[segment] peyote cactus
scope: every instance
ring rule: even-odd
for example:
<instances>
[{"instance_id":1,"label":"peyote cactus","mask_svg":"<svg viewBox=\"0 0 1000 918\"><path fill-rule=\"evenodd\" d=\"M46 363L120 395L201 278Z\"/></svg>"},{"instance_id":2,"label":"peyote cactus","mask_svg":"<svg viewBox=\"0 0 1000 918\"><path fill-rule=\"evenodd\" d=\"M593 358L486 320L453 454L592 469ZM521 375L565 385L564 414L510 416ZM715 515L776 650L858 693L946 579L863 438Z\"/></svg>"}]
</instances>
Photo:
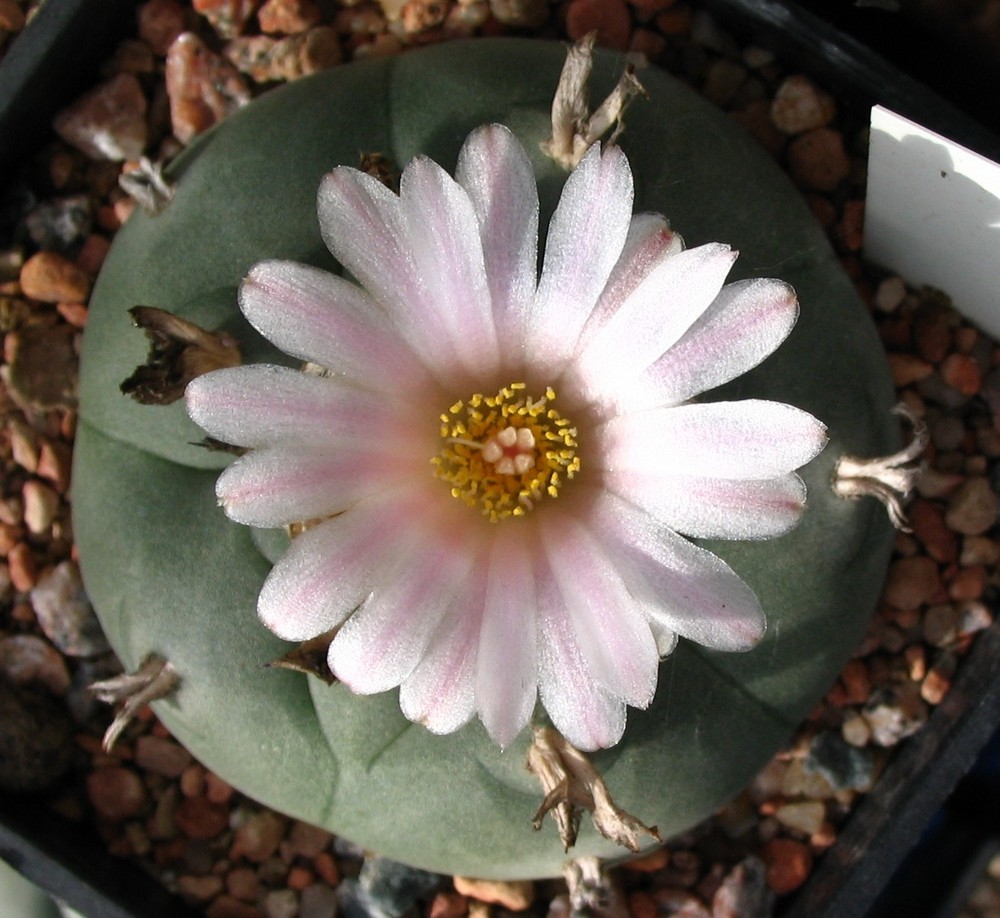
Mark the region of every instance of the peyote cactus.
<instances>
[{"instance_id":1,"label":"peyote cactus","mask_svg":"<svg viewBox=\"0 0 1000 918\"><path fill-rule=\"evenodd\" d=\"M118 386L144 358L145 341L127 320L136 305L159 307L238 341L245 363L299 364L257 335L238 310L238 287L257 262L282 258L339 271L319 231L315 201L322 177L337 165L357 165L359 151L379 152L401 167L421 153L453 172L465 136L484 123L504 124L525 145L538 183L543 234L568 174L540 149L551 133L550 108L565 54L561 46L532 41L480 40L442 45L386 61L367 61L308 78L267 95L202 137L171 167L175 196L157 216L136 215L118 235L93 295L82 361L82 399L74 475L75 528L87 589L122 663L135 670L152 654L169 661L179 681L175 693L155 705L167 728L203 762L244 792L278 809L328 828L389 857L433 870L485 877L533 877L559 874L567 856L555 830L530 831L542 788L525 767L529 730L501 749L478 720L440 736L405 718L397 690L364 696L300 672L266 667L290 648L264 628L254 612L263 580L289 543L284 530L249 529L229 520L216 503L216 478L233 456L197 445L205 437L179 404L143 408L122 395ZM635 180L635 211L663 212L690 247L721 240L741 253L730 278L778 275L798 292L802 315L787 341L758 367L708 394L707 399L769 399L794 405L826 424L829 446L799 472L809 488L808 508L796 530L769 541L702 541L752 587L767 617L767 634L746 654L719 653L683 639L660 666L657 692L646 710L631 710L622 740L590 757L622 806L669 836L705 818L752 777L823 694L863 634L886 568L892 529L876 502L843 500L831 487L836 463L846 453L870 457L891 452L897 439L889 418L892 392L878 339L826 240L794 188L741 130L673 79L649 69L641 75L650 99L633 105L621 143ZM620 856L621 851L585 826L572 855ZM609 55L596 58L594 96L612 89L621 61Z\"/></svg>"}]
</instances>

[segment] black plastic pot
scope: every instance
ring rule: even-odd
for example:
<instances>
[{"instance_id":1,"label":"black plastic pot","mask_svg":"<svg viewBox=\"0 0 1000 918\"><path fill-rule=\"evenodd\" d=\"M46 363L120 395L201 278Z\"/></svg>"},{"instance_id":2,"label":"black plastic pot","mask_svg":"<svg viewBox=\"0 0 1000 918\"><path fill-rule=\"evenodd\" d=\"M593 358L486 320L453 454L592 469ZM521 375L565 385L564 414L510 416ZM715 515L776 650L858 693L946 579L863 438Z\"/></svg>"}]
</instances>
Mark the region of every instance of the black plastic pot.
<instances>
[{"instance_id":1,"label":"black plastic pot","mask_svg":"<svg viewBox=\"0 0 1000 918\"><path fill-rule=\"evenodd\" d=\"M900 749L872 793L865 798L804 887L780 905L781 918L882 918L929 913L912 911L912 885L903 872L903 887L886 884L1000 723L1000 622L981 635L960 669L956 683L923 730ZM887 30L913 35L912 27L882 8L855 10L847 32L804 8L827 4L779 2L775 0L701 0L719 23L738 37L775 51L781 58L813 76L864 117L869 106L878 102L991 158L1000 160L1000 124L978 114L974 91L948 101L890 63L876 51L890 52L896 61L906 64L906 41L880 42L873 40ZM45 140L52 114L97 75L99 63L131 25L135 0L48 0L0 65L0 170L9 169ZM197 914L136 868L110 856L92 830L60 818L31 796L0 795L0 858L83 914L101 918L157 918ZM916 864L923 880L932 879L939 889L954 886L958 872L932 877L931 868L945 863L939 858ZM939 91L950 93L949 83L938 81ZM983 850L983 838L977 836L976 852Z\"/></svg>"}]
</instances>

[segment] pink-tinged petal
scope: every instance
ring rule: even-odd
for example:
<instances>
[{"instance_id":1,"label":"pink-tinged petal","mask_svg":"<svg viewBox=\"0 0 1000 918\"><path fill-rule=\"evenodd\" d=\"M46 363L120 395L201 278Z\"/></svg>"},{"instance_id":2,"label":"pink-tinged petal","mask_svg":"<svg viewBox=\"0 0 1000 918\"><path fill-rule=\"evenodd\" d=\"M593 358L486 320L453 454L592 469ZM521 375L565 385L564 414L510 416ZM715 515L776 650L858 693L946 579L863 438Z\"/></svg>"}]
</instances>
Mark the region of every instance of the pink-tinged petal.
<instances>
[{"instance_id":1,"label":"pink-tinged petal","mask_svg":"<svg viewBox=\"0 0 1000 918\"><path fill-rule=\"evenodd\" d=\"M599 467L622 472L633 471L655 473L665 469L671 474L736 479L763 479L781 476L806 464L822 450L827 441L825 426L806 411L778 402L750 399L736 402L695 403L641 412L612 419L598 428L602 450Z\"/></svg>"},{"instance_id":2,"label":"pink-tinged petal","mask_svg":"<svg viewBox=\"0 0 1000 918\"><path fill-rule=\"evenodd\" d=\"M404 392L427 384L427 371L407 346L386 313L358 286L326 271L289 261L264 261L253 268L240 288L240 306L248 321L263 335L284 352L300 359L316 363L360 386L380 391Z\"/></svg>"},{"instance_id":3,"label":"pink-tinged petal","mask_svg":"<svg viewBox=\"0 0 1000 918\"><path fill-rule=\"evenodd\" d=\"M258 614L265 625L280 638L291 641L303 641L327 632L340 624L369 595L372 581L380 567L399 551L400 542L413 536L399 524L400 516L416 512L413 496L395 491L384 492L299 535L265 580L258 601Z\"/></svg>"},{"instance_id":4,"label":"pink-tinged petal","mask_svg":"<svg viewBox=\"0 0 1000 918\"><path fill-rule=\"evenodd\" d=\"M543 576L539 593L539 613L540 635L538 664L540 697L547 713L555 726L572 745L584 751L611 747L621 739L625 729L626 709L624 702L603 690L592 677L589 667L576 643L573 627L557 589Z\"/></svg>"},{"instance_id":5,"label":"pink-tinged petal","mask_svg":"<svg viewBox=\"0 0 1000 918\"><path fill-rule=\"evenodd\" d=\"M486 272L499 336L503 341L522 341L527 311L533 299L537 280L537 260L539 205L533 169L522 145L506 127L496 124L481 126L471 133L460 152L456 172L456 179L469 196L479 224Z\"/></svg>"},{"instance_id":6,"label":"pink-tinged petal","mask_svg":"<svg viewBox=\"0 0 1000 918\"><path fill-rule=\"evenodd\" d=\"M238 459L223 471L217 482L216 494L227 515L235 521L247 525L270 528L323 517L344 511L358 501L384 489L419 480L426 471L426 456L418 457L390 450L378 451L390 445L363 441L352 446L324 448L315 447L277 446L254 450Z\"/></svg>"},{"instance_id":7,"label":"pink-tinged petal","mask_svg":"<svg viewBox=\"0 0 1000 918\"><path fill-rule=\"evenodd\" d=\"M476 713L475 689L477 653L483 596L485 589L485 576L480 572L462 594L454 600L431 639L426 653L414 670L403 682L400 689L400 704L403 714L412 721L423 724L433 733L442 734L453 732L462 726Z\"/></svg>"},{"instance_id":8,"label":"pink-tinged petal","mask_svg":"<svg viewBox=\"0 0 1000 918\"><path fill-rule=\"evenodd\" d=\"M626 157L618 147L609 147L601 155L598 145L593 145L567 180L549 228L541 277L528 325L527 345L533 363L557 368L572 354L581 331L594 308L620 255L629 229L633 196L632 176Z\"/></svg>"},{"instance_id":9,"label":"pink-tinged petal","mask_svg":"<svg viewBox=\"0 0 1000 918\"><path fill-rule=\"evenodd\" d=\"M594 680L608 693L638 707L647 707L655 691L658 666L658 653L647 622L628 592L614 561L585 526L571 516L550 511L538 521L539 535L547 560L548 576L563 604L578 647Z\"/></svg>"},{"instance_id":10,"label":"pink-tinged petal","mask_svg":"<svg viewBox=\"0 0 1000 918\"><path fill-rule=\"evenodd\" d=\"M427 157L417 156L403 171L400 182L400 196L409 227L408 239L425 295L417 305L423 311L436 312L436 321L450 337L451 343L467 370L474 374L492 375L499 365L500 355L478 221L468 194L448 173Z\"/></svg>"},{"instance_id":11,"label":"pink-tinged petal","mask_svg":"<svg viewBox=\"0 0 1000 918\"><path fill-rule=\"evenodd\" d=\"M645 508L666 527L693 537L751 540L772 538L784 534L796 526L805 508L806 488L795 473L768 480L731 480L650 472L614 471L603 473L608 488L635 504Z\"/></svg>"},{"instance_id":12,"label":"pink-tinged petal","mask_svg":"<svg viewBox=\"0 0 1000 918\"><path fill-rule=\"evenodd\" d=\"M642 281L593 335L574 363L572 379L593 399L599 400L604 393L617 391L629 379L639 374L665 353L709 307L722 288L724 280L737 256L727 245L710 243L675 255L660 262Z\"/></svg>"},{"instance_id":13,"label":"pink-tinged petal","mask_svg":"<svg viewBox=\"0 0 1000 918\"><path fill-rule=\"evenodd\" d=\"M639 376L601 398L615 411L633 411L679 403L738 377L759 364L783 342L795 325L799 310L795 291L782 281L770 279L754 279L735 282L724 287L706 312L664 355Z\"/></svg>"},{"instance_id":14,"label":"pink-tinged petal","mask_svg":"<svg viewBox=\"0 0 1000 918\"><path fill-rule=\"evenodd\" d=\"M630 592L643 607L656 635L675 633L713 649L725 651L745 651L755 646L763 635L766 627L763 609L750 587L719 557L668 529L644 510L606 494L595 509L594 527L599 530L620 565Z\"/></svg>"},{"instance_id":15,"label":"pink-tinged petal","mask_svg":"<svg viewBox=\"0 0 1000 918\"><path fill-rule=\"evenodd\" d=\"M497 529L488 563L488 571L478 652L475 695L480 716L491 738L502 747L507 747L529 722L537 694L536 649L536 610L535 584L532 554L540 550L533 538L526 538L523 525L501 525Z\"/></svg>"},{"instance_id":16,"label":"pink-tinged petal","mask_svg":"<svg viewBox=\"0 0 1000 918\"><path fill-rule=\"evenodd\" d=\"M323 239L332 253L388 313L392 321L430 372L447 383L453 369L463 365L463 359L441 312L429 298L430 291L414 257L410 226L400 198L374 178L349 167L337 167L322 179L318 196L318 214Z\"/></svg>"},{"instance_id":17,"label":"pink-tinged petal","mask_svg":"<svg viewBox=\"0 0 1000 918\"><path fill-rule=\"evenodd\" d=\"M594 335L621 307L648 275L665 260L683 251L683 241L680 236L672 232L667 221L662 215L654 213L641 213L633 216L622 251L593 312L584 328L577 349L585 348Z\"/></svg>"},{"instance_id":18,"label":"pink-tinged petal","mask_svg":"<svg viewBox=\"0 0 1000 918\"><path fill-rule=\"evenodd\" d=\"M370 596L346 623L330 645L328 660L332 672L353 691L362 694L375 694L398 686L412 673L427 650L436 629L455 599L472 586L471 570L481 551L470 531L468 543L456 540L455 533L439 525L425 525L428 521L422 519L415 529L420 536L408 550L399 552L393 564L384 569ZM400 525L414 526L415 520L401 520Z\"/></svg>"},{"instance_id":19,"label":"pink-tinged petal","mask_svg":"<svg viewBox=\"0 0 1000 918\"><path fill-rule=\"evenodd\" d=\"M259 364L218 370L196 378L188 385L185 395L189 414L209 435L232 445L251 448L273 444L353 447L360 440L383 443L386 451L414 454L433 445L433 430L423 439L411 412L404 403L390 401L383 395L345 385L336 380L307 375L290 368Z\"/></svg>"}]
</instances>

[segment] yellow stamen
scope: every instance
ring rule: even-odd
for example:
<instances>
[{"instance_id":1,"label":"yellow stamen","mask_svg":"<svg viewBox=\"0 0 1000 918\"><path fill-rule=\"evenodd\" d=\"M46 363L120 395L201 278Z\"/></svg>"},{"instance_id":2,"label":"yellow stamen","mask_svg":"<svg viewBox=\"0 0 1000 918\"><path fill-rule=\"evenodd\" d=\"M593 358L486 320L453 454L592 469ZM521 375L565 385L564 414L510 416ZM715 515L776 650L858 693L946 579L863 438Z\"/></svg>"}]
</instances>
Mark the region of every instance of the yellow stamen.
<instances>
[{"instance_id":1,"label":"yellow stamen","mask_svg":"<svg viewBox=\"0 0 1000 918\"><path fill-rule=\"evenodd\" d=\"M580 469L576 428L552 406L557 395L548 387L543 398L534 399L524 393L525 383L517 382L500 389L495 396L473 395L465 401L458 401L440 416L443 447L441 453L432 459L436 475L450 484L452 496L479 510L493 522L513 516L522 516L545 496L557 497L565 481L573 478Z\"/></svg>"}]
</instances>

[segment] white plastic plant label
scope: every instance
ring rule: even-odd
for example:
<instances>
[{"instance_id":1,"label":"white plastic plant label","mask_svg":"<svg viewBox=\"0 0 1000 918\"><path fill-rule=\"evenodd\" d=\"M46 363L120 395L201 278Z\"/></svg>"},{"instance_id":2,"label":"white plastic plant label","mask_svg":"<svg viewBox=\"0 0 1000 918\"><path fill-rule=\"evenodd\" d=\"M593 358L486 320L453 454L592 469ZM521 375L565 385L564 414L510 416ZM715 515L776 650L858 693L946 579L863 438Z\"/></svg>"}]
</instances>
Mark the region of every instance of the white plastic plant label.
<instances>
[{"instance_id":1,"label":"white plastic plant label","mask_svg":"<svg viewBox=\"0 0 1000 918\"><path fill-rule=\"evenodd\" d=\"M912 284L933 286L948 294L957 308L994 337L1000 337L1000 165L878 105L872 109L864 241L865 255L873 262L896 272Z\"/></svg>"}]
</instances>

